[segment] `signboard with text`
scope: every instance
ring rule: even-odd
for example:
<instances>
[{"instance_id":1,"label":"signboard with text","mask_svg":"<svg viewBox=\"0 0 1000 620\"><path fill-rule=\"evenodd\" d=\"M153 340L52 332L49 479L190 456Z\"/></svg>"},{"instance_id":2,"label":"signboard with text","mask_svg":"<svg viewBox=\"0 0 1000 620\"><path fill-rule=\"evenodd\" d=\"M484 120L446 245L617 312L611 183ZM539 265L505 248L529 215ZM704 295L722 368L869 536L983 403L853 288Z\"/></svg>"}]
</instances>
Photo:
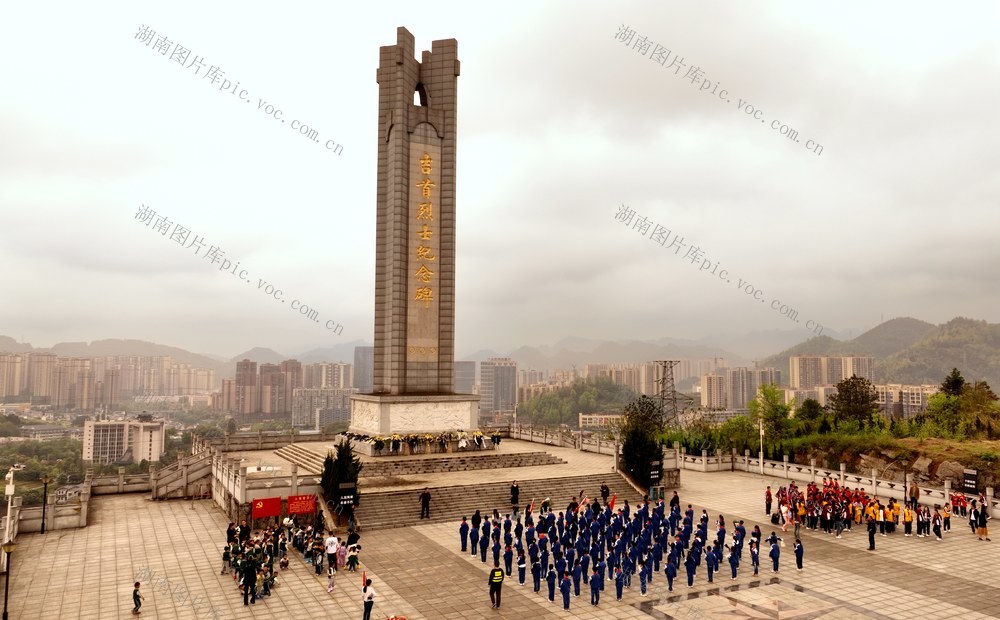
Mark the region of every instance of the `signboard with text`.
<instances>
[{"instance_id":1,"label":"signboard with text","mask_svg":"<svg viewBox=\"0 0 1000 620\"><path fill-rule=\"evenodd\" d=\"M963 469L963 485L962 489L964 493L971 494L978 494L978 470L972 469Z\"/></svg>"},{"instance_id":2,"label":"signboard with text","mask_svg":"<svg viewBox=\"0 0 1000 620\"><path fill-rule=\"evenodd\" d=\"M316 497L313 493L309 495L303 495L289 496L287 500L288 502L288 515L299 514L310 514L315 512L316 508Z\"/></svg>"}]
</instances>

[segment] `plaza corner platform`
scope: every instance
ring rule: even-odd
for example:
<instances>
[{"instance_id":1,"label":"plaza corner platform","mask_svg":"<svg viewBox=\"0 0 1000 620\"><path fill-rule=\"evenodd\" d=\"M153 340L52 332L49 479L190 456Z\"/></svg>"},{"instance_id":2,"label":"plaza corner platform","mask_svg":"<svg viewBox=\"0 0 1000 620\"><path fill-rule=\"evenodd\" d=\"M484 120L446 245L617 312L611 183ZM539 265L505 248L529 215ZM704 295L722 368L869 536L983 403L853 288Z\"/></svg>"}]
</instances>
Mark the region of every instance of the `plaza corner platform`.
<instances>
[{"instance_id":1,"label":"plaza corner platform","mask_svg":"<svg viewBox=\"0 0 1000 620\"><path fill-rule=\"evenodd\" d=\"M599 608L590 606L587 591L572 599L569 612L525 586L517 586L516 574L504 582L502 609L489 608L486 565L459 550L457 527L466 505L506 509L510 482L518 479L524 505L546 489L557 510L581 489L596 495L601 479L634 505L635 494L612 469L612 456L506 439L492 456L520 466L447 472L424 471L430 466L413 463L435 455L400 457L421 473L394 475L391 488L362 483L362 525L367 505L392 498L392 516L380 523L373 515L362 532L362 566L379 594L373 618L401 614L410 619L541 618L914 618L961 618L965 620L1000 617L1000 597L995 568L1000 562L1000 546L978 541L959 517L943 542L895 536L879 537L876 552L868 552L866 533L856 530L840 539L803 529L805 571L795 571L789 541L778 576L763 569L757 578L742 572L737 580L719 579L709 585L700 573L693 588L678 583L670 594L660 573L644 599L633 586L619 603L606 591ZM360 618L361 574L340 573L334 594L326 593L326 582L292 552L291 569L281 572L273 595L249 607L243 606L232 577L219 574L228 516L211 500L151 501L145 493L92 497L87 528L20 534L12 563L9 609L11 618L76 618L94 620L131 617L131 589L137 575L158 577L172 589L170 594L144 579L143 618ZM737 472L682 472L681 502L752 525L759 524L766 535L773 529L763 516L763 487L784 485L784 480ZM242 453L246 460L286 469L291 463L272 451ZM420 521L418 495L425 485L432 488L431 521ZM466 497L476 487L505 489L498 501L492 492ZM300 443L295 446L323 455L330 445ZM455 457L476 458L489 455L489 450ZM540 453L550 456L549 462L534 465ZM195 609L189 601L197 596L201 607Z\"/></svg>"}]
</instances>

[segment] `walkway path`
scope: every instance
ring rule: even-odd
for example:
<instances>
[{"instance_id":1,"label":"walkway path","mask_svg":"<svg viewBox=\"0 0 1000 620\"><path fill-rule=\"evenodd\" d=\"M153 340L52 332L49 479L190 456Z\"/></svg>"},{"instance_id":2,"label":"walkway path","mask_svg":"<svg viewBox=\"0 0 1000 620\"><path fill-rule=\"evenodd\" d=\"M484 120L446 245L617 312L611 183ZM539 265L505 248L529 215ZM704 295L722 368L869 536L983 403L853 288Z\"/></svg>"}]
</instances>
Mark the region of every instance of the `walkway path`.
<instances>
[{"instance_id":1,"label":"walkway path","mask_svg":"<svg viewBox=\"0 0 1000 620\"><path fill-rule=\"evenodd\" d=\"M650 596L642 599L634 587L619 604L607 588L597 611L589 605L588 591L572 600L570 612L508 578L501 610L489 609L486 566L458 550L457 522L363 533L362 561L379 594L375 618L401 612L410 619L577 618L663 619L680 618L958 618L972 620L1000 616L1000 595L994 567L1000 565L1000 543L979 542L959 517L942 543L931 538L877 537L875 552L867 551L867 534L856 530L840 538L804 530L805 571L795 571L789 534L778 576L765 571L757 579L743 573L735 582L726 577L708 585L701 573L693 588L675 584L675 592L668 593L661 573L653 582ZM325 581L296 559L272 596L252 607L244 607L231 577L219 576L221 550L227 518L211 501L152 502L139 494L93 498L91 526L78 530L61 530L18 536L10 588L11 618L78 618L93 620L129 617L131 584L141 573L145 597L144 618L191 618L360 617L360 575L343 574L333 595L326 594ZM772 527L764 522L762 497L766 483L776 489L783 481L739 472L704 473L683 471L681 501L725 515L728 521L741 518L769 533ZM555 476L610 470L610 457L547 446L570 464L541 468ZM519 479L532 479L521 468L441 474L433 485L470 483L479 480L509 480L515 470ZM501 449L519 450L518 442L503 441ZM190 604L191 597L198 597L199 610Z\"/></svg>"}]
</instances>

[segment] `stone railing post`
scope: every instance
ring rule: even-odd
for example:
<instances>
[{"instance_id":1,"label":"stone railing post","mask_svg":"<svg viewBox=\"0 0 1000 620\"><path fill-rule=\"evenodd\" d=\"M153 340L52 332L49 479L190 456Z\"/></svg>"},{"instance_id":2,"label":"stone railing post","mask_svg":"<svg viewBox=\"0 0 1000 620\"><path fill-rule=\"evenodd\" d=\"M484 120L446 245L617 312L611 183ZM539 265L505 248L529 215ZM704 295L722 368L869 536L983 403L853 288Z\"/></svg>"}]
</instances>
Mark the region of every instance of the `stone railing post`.
<instances>
[{"instance_id":1,"label":"stone railing post","mask_svg":"<svg viewBox=\"0 0 1000 620\"><path fill-rule=\"evenodd\" d=\"M291 481L291 486L290 495L298 495L298 475L297 470L298 466L297 463L291 463L290 469Z\"/></svg>"},{"instance_id":2,"label":"stone railing post","mask_svg":"<svg viewBox=\"0 0 1000 620\"><path fill-rule=\"evenodd\" d=\"M952 483L951 480L947 479L944 482L944 493L945 497L944 498L943 503L950 503L951 499L951 487ZM904 495L904 501L906 499Z\"/></svg>"},{"instance_id":3,"label":"stone railing post","mask_svg":"<svg viewBox=\"0 0 1000 620\"><path fill-rule=\"evenodd\" d=\"M846 476L846 463L839 463L839 483L841 487L845 486Z\"/></svg>"},{"instance_id":4,"label":"stone railing post","mask_svg":"<svg viewBox=\"0 0 1000 620\"><path fill-rule=\"evenodd\" d=\"M873 468L872 471L872 495L878 496L878 490L877 470Z\"/></svg>"},{"instance_id":5,"label":"stone railing post","mask_svg":"<svg viewBox=\"0 0 1000 620\"><path fill-rule=\"evenodd\" d=\"M157 466L154 464L150 464L149 468L150 482L150 487L151 499L157 499L157 485L159 473Z\"/></svg>"},{"instance_id":6,"label":"stone railing post","mask_svg":"<svg viewBox=\"0 0 1000 620\"><path fill-rule=\"evenodd\" d=\"M125 467L118 467L118 494L124 493L125 479Z\"/></svg>"},{"instance_id":7,"label":"stone railing post","mask_svg":"<svg viewBox=\"0 0 1000 620\"><path fill-rule=\"evenodd\" d=\"M992 487L987 487L985 491L986 495L986 499L989 510L989 514L992 518L994 510L993 504L994 488Z\"/></svg>"},{"instance_id":8,"label":"stone railing post","mask_svg":"<svg viewBox=\"0 0 1000 620\"><path fill-rule=\"evenodd\" d=\"M816 470L817 472L816 463L816 458L810 458L810 470L811 482L815 484L816 480Z\"/></svg>"},{"instance_id":9,"label":"stone railing post","mask_svg":"<svg viewBox=\"0 0 1000 620\"><path fill-rule=\"evenodd\" d=\"M241 505L246 503L247 488L246 490L247 482L247 466L241 464L239 468L239 494L238 501Z\"/></svg>"},{"instance_id":10,"label":"stone railing post","mask_svg":"<svg viewBox=\"0 0 1000 620\"><path fill-rule=\"evenodd\" d=\"M750 466L749 462L750 456L750 450L748 447L744 452L744 472L750 472Z\"/></svg>"},{"instance_id":11,"label":"stone railing post","mask_svg":"<svg viewBox=\"0 0 1000 620\"><path fill-rule=\"evenodd\" d=\"M783 463L784 477L789 480L789 458L786 453L783 457Z\"/></svg>"}]
</instances>

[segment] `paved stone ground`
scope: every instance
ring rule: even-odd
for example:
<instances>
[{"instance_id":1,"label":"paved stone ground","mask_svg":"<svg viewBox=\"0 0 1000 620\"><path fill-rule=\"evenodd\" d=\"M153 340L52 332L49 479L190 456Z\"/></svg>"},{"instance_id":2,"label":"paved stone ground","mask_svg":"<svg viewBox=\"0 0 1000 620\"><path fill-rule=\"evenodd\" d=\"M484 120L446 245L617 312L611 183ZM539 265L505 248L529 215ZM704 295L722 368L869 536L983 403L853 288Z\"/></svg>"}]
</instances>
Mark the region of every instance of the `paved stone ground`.
<instances>
[{"instance_id":1,"label":"paved stone ground","mask_svg":"<svg viewBox=\"0 0 1000 620\"><path fill-rule=\"evenodd\" d=\"M961 519L953 520L953 529L941 543L931 538L877 537L875 552L868 551L865 532L845 533L842 539L804 530L805 571L795 571L789 531L780 574L776 576L765 570L756 579L742 571L736 582L726 576L709 585L700 572L693 588L675 582L674 592L667 592L662 573L653 580L649 597L639 597L637 582L620 603L614 601L613 586L603 594L600 608L591 608L586 588L568 612L542 594L516 583L516 574L505 582L502 610L489 608L485 565L458 550L457 522L362 533L363 563L379 595L374 618L403 613L410 619L541 618L704 619L715 618L960 618L970 620L1000 616L1000 592L996 580L1000 543L979 542ZM244 608L232 578L219 575L221 548L227 519L209 500L153 502L140 495L98 497L93 501L90 527L19 536L10 589L11 618L77 618L99 620L131 617L131 584L140 574L145 598L143 618L246 618L361 617L360 576L343 573L333 594L326 594L325 581L296 558L279 579L281 584L270 598ZM726 517L760 524L766 535L772 528L764 523L762 493L767 483L774 488L783 481L742 473L704 473L683 471L681 501ZM552 448L582 471L610 469L610 457ZM453 485L478 480L531 479L518 469L455 473Z\"/></svg>"}]
</instances>

